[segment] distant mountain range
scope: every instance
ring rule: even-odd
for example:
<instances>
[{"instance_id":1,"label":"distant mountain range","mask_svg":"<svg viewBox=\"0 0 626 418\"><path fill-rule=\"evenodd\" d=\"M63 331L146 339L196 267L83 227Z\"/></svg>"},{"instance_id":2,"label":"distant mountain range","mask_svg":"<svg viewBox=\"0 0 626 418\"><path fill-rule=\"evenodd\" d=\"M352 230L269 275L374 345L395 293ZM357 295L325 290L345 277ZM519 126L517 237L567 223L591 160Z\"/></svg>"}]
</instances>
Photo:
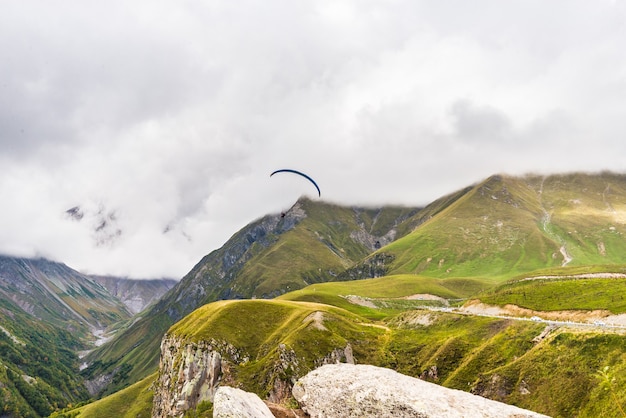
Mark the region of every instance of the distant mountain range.
<instances>
[{"instance_id":1,"label":"distant mountain range","mask_svg":"<svg viewBox=\"0 0 626 418\"><path fill-rule=\"evenodd\" d=\"M123 303L132 315L138 314L148 306L157 301L178 282L173 279L132 279L109 276L105 276L91 275L90 278L105 287L110 294Z\"/></svg>"},{"instance_id":2,"label":"distant mountain range","mask_svg":"<svg viewBox=\"0 0 626 418\"><path fill-rule=\"evenodd\" d=\"M160 298L165 293L177 283L174 279L138 280L108 276L96 276L82 274L63 264L41 258L33 259L9 257L0 255L0 297L9 300L34 317L57 326L77 332L81 335L89 334L94 330L102 330L114 324L129 318Z\"/></svg>"},{"instance_id":3,"label":"distant mountain range","mask_svg":"<svg viewBox=\"0 0 626 418\"><path fill-rule=\"evenodd\" d=\"M18 416L46 416L58 406L87 399L89 395L78 372L78 351L89 349L96 338L111 332L132 318L135 313L162 296L176 282L172 280L160 280L142 281L114 278L96 278L82 274L63 264L43 259L31 259L0 256L0 348L0 361L5 367L4 372L0 369L0 395L7 409Z\"/></svg>"},{"instance_id":4,"label":"distant mountain range","mask_svg":"<svg viewBox=\"0 0 626 418\"><path fill-rule=\"evenodd\" d=\"M85 337L94 330L103 329L115 323L130 318L131 314L124 304L112 295L101 285L89 277L78 272L61 263L56 263L43 259L29 259L0 256L0 295L15 304L35 318L73 332L78 336Z\"/></svg>"}]
</instances>

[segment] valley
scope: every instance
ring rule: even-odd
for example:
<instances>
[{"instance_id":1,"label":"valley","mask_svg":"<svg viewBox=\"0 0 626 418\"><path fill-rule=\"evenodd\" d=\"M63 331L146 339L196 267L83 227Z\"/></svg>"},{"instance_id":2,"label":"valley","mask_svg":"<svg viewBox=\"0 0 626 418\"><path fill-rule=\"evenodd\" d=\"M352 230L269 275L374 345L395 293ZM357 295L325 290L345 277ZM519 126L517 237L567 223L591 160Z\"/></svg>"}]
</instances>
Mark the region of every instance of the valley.
<instances>
[{"instance_id":1,"label":"valley","mask_svg":"<svg viewBox=\"0 0 626 418\"><path fill-rule=\"evenodd\" d=\"M0 267L4 298L0 358L12 370L3 381L18 404L35 418L47 411L58 417L96 417L105 412L119 416L209 416L212 397L220 384L240 387L272 402L295 406L290 388L309 371L328 362L352 362L390 368L407 375L556 417L620 417L618 405L626 405L626 245L626 177L612 173L514 177L496 175L421 207L352 208L301 197L289 210L257 219L233 235L222 247L206 255L187 275L135 313L138 293L125 298L115 290L130 289L137 283L122 283L113 278L94 280L54 265L32 275L41 261L23 260ZM38 410L23 405L25 389L14 377L33 365L27 375L38 379L35 359L19 359L14 355L17 340L32 345L25 328L15 328L16 318L47 322L67 343L58 344L66 350L65 377L77 387L76 395L45 395ZM45 294L44 290L61 289L44 301L28 295ZM94 399L78 409L73 404ZM61 281L68 274L74 282ZM29 286L37 292L23 293Z\"/></svg>"}]
</instances>

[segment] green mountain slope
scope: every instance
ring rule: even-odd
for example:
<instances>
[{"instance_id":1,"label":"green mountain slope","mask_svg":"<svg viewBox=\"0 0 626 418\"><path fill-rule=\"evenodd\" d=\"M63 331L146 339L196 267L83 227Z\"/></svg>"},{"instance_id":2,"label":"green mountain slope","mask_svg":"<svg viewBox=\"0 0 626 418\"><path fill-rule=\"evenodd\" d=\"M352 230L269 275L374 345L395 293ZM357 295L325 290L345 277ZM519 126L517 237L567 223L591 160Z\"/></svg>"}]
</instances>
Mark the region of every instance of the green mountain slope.
<instances>
[{"instance_id":1,"label":"green mountain slope","mask_svg":"<svg viewBox=\"0 0 626 418\"><path fill-rule=\"evenodd\" d=\"M333 306L313 303L258 299L252 300L219 301L201 307L170 328L163 340L164 351L157 381L155 385L153 416L170 416L173 412L171 399L181 399L180 388L188 385L187 372L180 369L198 370L196 359L204 358L210 352L219 353L222 374L218 377L221 384L238 387L258 394L264 399L271 399L275 402L288 401L291 397L290 389L297 379L324 363L350 359L357 355L363 362L376 363L379 355L379 340L384 340L387 330L345 310ZM200 405L196 402L206 400L192 393L186 402L193 408Z\"/></svg>"},{"instance_id":2,"label":"green mountain slope","mask_svg":"<svg viewBox=\"0 0 626 418\"><path fill-rule=\"evenodd\" d=\"M151 414L153 395L152 386L156 378L156 373L132 385L109 396L78 408L68 408L68 410L51 415L51 418L74 418L78 416L81 418L108 418L112 417L127 418L149 418Z\"/></svg>"},{"instance_id":3,"label":"green mountain slope","mask_svg":"<svg viewBox=\"0 0 626 418\"><path fill-rule=\"evenodd\" d=\"M190 361L182 358L189 352L181 348L191 345L195 354L199 350L223 347L222 359L228 363L221 381L256 393L265 400L276 387L284 387L277 380L293 381L315 366L319 360L335 349L351 346L356 363L380 365L448 387L463 390L557 417L621 417L620 406L626 404L626 389L623 372L626 368L626 338L623 334L564 327L551 328L537 322L464 315L410 308L403 312L381 309L380 322L371 322L356 309L350 311L325 304L289 301L300 297L305 289L284 295L278 300L219 301L203 306L181 320L167 332L168 345L178 339L180 343L168 347L174 365ZM178 391L184 384L184 375L174 366L172 374L161 374L153 387L156 400L165 391ZM106 405L120 404L121 391L93 405L90 416L104 416ZM150 405L145 403L146 393L138 402L125 405L124 409L133 408L134 413L148 416ZM378 279L372 279L361 296L380 293ZM343 290L357 290L362 287L356 282L349 282ZM312 293L331 284L316 284L306 288ZM390 284L403 283L407 277L389 277ZM391 294L383 292L386 298L407 292Z\"/></svg>"},{"instance_id":4,"label":"green mountain slope","mask_svg":"<svg viewBox=\"0 0 626 418\"><path fill-rule=\"evenodd\" d=\"M221 248L204 257L183 279L154 306L111 342L92 353L88 359L92 366L85 371L85 378L92 380L108 375L110 381L116 369L119 377L106 390L110 392L147 376L157 367L160 338L171 325L203 304L222 299L271 298L313 283L361 279L394 275L406 275L451 280L447 287L465 288L460 297L483 291L489 283L494 285L520 275L542 270L574 266L612 271L623 261L626 250L626 224L626 177L611 173L515 177L497 175L441 198L422 209L395 207L372 209L348 207L302 199L283 215L270 215L253 222L238 232Z\"/></svg>"},{"instance_id":5,"label":"green mountain slope","mask_svg":"<svg viewBox=\"0 0 626 418\"><path fill-rule=\"evenodd\" d=\"M0 368L0 415L25 417L46 416L53 411L88 399L90 395L79 371L79 353L92 349L98 338L103 332L110 332L130 319L131 315L124 303L93 278L78 272L63 264L40 258L32 259L0 256L0 364L5 367ZM138 295L147 299L155 289L169 284L162 280L141 283L125 279L108 278L115 283L119 297L134 300Z\"/></svg>"},{"instance_id":6,"label":"green mountain slope","mask_svg":"<svg viewBox=\"0 0 626 418\"><path fill-rule=\"evenodd\" d=\"M112 296L104 287L90 278L62 264L43 259L31 259L0 256L0 299L11 301L35 318L65 329L84 339L89 339L92 331L104 329L113 324L130 318L130 313L121 301Z\"/></svg>"},{"instance_id":7,"label":"green mountain slope","mask_svg":"<svg viewBox=\"0 0 626 418\"><path fill-rule=\"evenodd\" d=\"M281 215L270 215L253 222L238 232L219 249L206 256L169 292L155 305L143 314L126 330L91 354L87 359L92 365L83 373L86 379L95 380L103 376L111 377L121 369L126 372L105 389L105 393L110 393L153 372L157 366L161 338L171 325L204 304L221 299L268 298L303 287L310 283L334 280L341 272L378 248L409 232L413 227L421 222L418 208L390 207L375 209L340 206L301 198L289 211Z\"/></svg>"},{"instance_id":8,"label":"green mountain slope","mask_svg":"<svg viewBox=\"0 0 626 418\"><path fill-rule=\"evenodd\" d=\"M78 373L79 361L76 351L85 348L82 342L71 333L39 320L24 312L21 308L9 301L0 299L0 412L1 416L26 417L40 417L47 416L58 408L63 408L69 404L87 400L89 396Z\"/></svg>"},{"instance_id":9,"label":"green mountain slope","mask_svg":"<svg viewBox=\"0 0 626 418\"><path fill-rule=\"evenodd\" d=\"M486 304L502 306L509 304L536 311L553 311L576 310L588 311L602 309L611 314L619 314L626 313L626 266L621 267L613 265L611 269L612 273L595 273L587 268L560 268L557 276L553 270L550 275L535 275L531 277L522 277L502 284L474 296Z\"/></svg>"},{"instance_id":10,"label":"green mountain slope","mask_svg":"<svg viewBox=\"0 0 626 418\"><path fill-rule=\"evenodd\" d=\"M610 265L623 263L626 250L626 225L624 221L626 214L626 177L609 173L596 174L581 174L544 177L540 176L514 177L494 176L464 192L438 213L409 234L375 253L370 259L379 260L383 255L387 257L386 274L420 274L435 277L482 277L501 280L534 270L562 266Z\"/></svg>"},{"instance_id":11,"label":"green mountain slope","mask_svg":"<svg viewBox=\"0 0 626 418\"><path fill-rule=\"evenodd\" d=\"M279 344L295 351L299 364L311 365L332 348L353 345L355 362L384 366L449 387L466 391L557 417L620 416L619 405L626 401L626 390L619 373L626 369L626 337L619 333L563 327L549 328L536 322L462 315L451 313L409 309L404 312L384 311L380 322L373 323L354 311L350 314L327 305L287 301L298 298L302 290L283 295L280 301L234 301L213 303L200 308L171 328L167 333L198 344L202 341L225 341L237 348L240 356L251 359L238 366L228 377L230 384L239 385L266 398L272 386ZM383 293L384 297L407 295L416 289L409 287L394 293L383 292L378 279L371 279L365 283L349 282L342 288L360 296ZM314 312L322 312L325 330L314 327L311 318ZM390 285L398 284L401 288L407 277L386 277ZM308 290L330 287L331 283L311 285ZM295 373L306 373L306 368Z\"/></svg>"},{"instance_id":12,"label":"green mountain slope","mask_svg":"<svg viewBox=\"0 0 626 418\"><path fill-rule=\"evenodd\" d=\"M610 379L626 369L626 341L622 335L587 329L547 329L543 323L415 310L426 305L442 307L459 299L476 298L497 305L512 303L535 310L608 309L614 313L624 312L622 278L573 278L563 276L604 272L621 273L625 265L626 178L613 173L518 177L496 176L436 201L421 210L398 208L387 210L356 209L303 200L283 216L271 216L259 219L237 233L221 248L207 256L149 312L112 343L95 353L93 376L119 368L126 373L117 382L118 387L154 372L161 337L174 322L186 317L170 330L191 339L223 338L244 349L257 361L251 369L242 368L238 373L250 390L267 395L266 380L256 378L265 372L272 345L281 342L289 347L297 338L298 328L281 323L311 303L331 305L351 313L357 332L337 330L342 345L353 338L367 347L356 361L368 362L556 416L619 416L619 408L626 400L626 392L620 378ZM218 302L197 308L214 299L276 297L275 301ZM423 293L444 299L435 302L409 298ZM358 324L378 321L370 336ZM562 277L524 281L519 279L553 274ZM239 327L255 324L254 332Z\"/></svg>"}]
</instances>

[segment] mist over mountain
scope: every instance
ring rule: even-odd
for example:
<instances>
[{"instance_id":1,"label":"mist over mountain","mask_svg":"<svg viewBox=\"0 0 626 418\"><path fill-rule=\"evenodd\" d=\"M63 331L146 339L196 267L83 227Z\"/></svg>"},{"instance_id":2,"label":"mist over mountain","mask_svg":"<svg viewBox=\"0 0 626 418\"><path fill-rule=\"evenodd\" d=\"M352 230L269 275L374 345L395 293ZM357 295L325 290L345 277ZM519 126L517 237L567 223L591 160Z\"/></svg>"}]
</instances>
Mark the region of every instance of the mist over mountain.
<instances>
[{"instance_id":1,"label":"mist over mountain","mask_svg":"<svg viewBox=\"0 0 626 418\"><path fill-rule=\"evenodd\" d=\"M148 306L158 300L177 283L177 280L171 279L136 279L122 278L110 276L104 276L90 275L91 278L105 287L113 296L122 301L129 311L134 315L142 311Z\"/></svg>"}]
</instances>

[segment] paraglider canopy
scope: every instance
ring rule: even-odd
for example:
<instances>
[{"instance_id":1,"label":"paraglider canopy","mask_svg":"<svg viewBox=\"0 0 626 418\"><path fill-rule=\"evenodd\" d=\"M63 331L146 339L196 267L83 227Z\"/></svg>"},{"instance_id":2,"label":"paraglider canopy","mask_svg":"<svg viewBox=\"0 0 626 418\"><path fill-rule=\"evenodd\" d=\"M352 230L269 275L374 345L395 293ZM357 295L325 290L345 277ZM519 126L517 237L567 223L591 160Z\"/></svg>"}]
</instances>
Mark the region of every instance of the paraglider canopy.
<instances>
[{"instance_id":1,"label":"paraglider canopy","mask_svg":"<svg viewBox=\"0 0 626 418\"><path fill-rule=\"evenodd\" d=\"M270 177L277 173L285 172L299 175L307 179L314 185L318 192L318 196L321 197L321 191L319 187L315 181L309 176L299 171L291 169L280 169L275 171L270 174Z\"/></svg>"}]
</instances>

